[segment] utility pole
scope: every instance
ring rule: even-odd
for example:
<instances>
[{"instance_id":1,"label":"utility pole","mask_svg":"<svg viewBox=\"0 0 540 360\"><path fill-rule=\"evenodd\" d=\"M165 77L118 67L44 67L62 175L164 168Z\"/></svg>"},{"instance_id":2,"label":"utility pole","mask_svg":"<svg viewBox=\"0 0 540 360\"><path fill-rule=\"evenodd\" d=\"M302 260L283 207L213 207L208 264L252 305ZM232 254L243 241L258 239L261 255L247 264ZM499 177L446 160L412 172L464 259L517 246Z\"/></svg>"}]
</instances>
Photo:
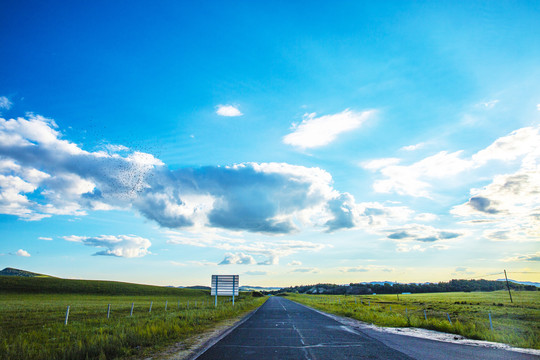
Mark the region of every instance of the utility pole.
<instances>
[{"instance_id":1,"label":"utility pole","mask_svg":"<svg viewBox=\"0 0 540 360\"><path fill-rule=\"evenodd\" d=\"M511 302L512 303L513 303L512 296L511 294L508 280L506 270L504 270L505 277L508 290Z\"/></svg>"}]
</instances>

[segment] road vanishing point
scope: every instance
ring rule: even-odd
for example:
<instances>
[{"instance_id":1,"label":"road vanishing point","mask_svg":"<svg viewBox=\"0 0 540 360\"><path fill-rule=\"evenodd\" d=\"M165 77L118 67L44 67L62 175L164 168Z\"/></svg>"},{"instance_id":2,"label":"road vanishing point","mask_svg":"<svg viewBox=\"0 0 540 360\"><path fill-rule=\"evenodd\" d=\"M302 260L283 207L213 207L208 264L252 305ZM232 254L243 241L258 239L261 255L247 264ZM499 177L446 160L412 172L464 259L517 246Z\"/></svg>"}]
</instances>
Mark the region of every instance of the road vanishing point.
<instances>
[{"instance_id":1,"label":"road vanishing point","mask_svg":"<svg viewBox=\"0 0 540 360\"><path fill-rule=\"evenodd\" d=\"M540 359L540 356L501 349L452 343L381 332L375 330L354 328L343 324L310 308L280 297L272 296L250 317L216 343L209 347L195 359L199 360L252 359L258 360L275 359L283 360L287 359L302 360L380 359L403 360L408 359L431 360L472 359L492 360L527 359Z\"/></svg>"}]
</instances>

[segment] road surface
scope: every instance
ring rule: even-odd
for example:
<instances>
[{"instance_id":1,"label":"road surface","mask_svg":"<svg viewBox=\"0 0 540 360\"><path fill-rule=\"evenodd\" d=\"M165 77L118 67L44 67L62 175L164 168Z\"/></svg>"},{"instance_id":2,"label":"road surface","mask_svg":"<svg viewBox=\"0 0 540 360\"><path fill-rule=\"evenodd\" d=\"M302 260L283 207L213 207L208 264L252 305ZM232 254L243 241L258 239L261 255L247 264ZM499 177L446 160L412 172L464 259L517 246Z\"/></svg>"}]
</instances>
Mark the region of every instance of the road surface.
<instances>
[{"instance_id":1,"label":"road surface","mask_svg":"<svg viewBox=\"0 0 540 360\"><path fill-rule=\"evenodd\" d=\"M540 359L540 356L498 349L450 343L393 334L381 333L373 330L357 329L344 325L331 318L304 306L280 297L270 297L250 318L196 358L198 360L253 359L257 360L276 359L282 360L289 359L333 360L348 359L375 359L408 360L412 359L425 360L473 359L497 360L522 359Z\"/></svg>"}]
</instances>

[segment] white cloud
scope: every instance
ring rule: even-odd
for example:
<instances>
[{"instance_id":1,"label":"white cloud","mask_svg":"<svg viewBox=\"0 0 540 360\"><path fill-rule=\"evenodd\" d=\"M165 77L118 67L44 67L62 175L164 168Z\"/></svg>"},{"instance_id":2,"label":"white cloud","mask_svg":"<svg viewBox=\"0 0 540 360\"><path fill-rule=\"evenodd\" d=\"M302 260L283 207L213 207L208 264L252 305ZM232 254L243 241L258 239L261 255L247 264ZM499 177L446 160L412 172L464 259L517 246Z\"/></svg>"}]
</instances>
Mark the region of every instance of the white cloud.
<instances>
[{"instance_id":1,"label":"white cloud","mask_svg":"<svg viewBox=\"0 0 540 360\"><path fill-rule=\"evenodd\" d=\"M475 154L468 158L463 155L463 151L451 152L443 151L409 165L397 165L398 160L394 158L373 160L363 165L373 170L377 170L384 177L375 181L373 187L376 192L385 193L394 193L413 196L431 198L432 186L433 181L448 181L467 171L481 168L491 161L498 161L508 163L520 160L524 163L528 163L530 167L534 167L539 156L538 144L540 140L539 127L527 127L514 131L506 136L499 138L486 148L479 151Z\"/></svg>"},{"instance_id":2,"label":"white cloud","mask_svg":"<svg viewBox=\"0 0 540 360\"><path fill-rule=\"evenodd\" d=\"M169 230L164 232L168 239L167 243L172 244L215 248L227 251L226 258L230 261L240 258L238 254L250 256L257 265L271 265L278 264L280 258L302 252L317 252L329 246L305 241L292 240L264 241L248 241L242 238L236 238L232 236L226 236L207 230L197 233L182 233L175 231Z\"/></svg>"},{"instance_id":3,"label":"white cloud","mask_svg":"<svg viewBox=\"0 0 540 360\"><path fill-rule=\"evenodd\" d=\"M302 264L302 262L300 261L294 260L289 263L287 264L290 266L301 266Z\"/></svg>"},{"instance_id":4,"label":"white cloud","mask_svg":"<svg viewBox=\"0 0 540 360\"><path fill-rule=\"evenodd\" d=\"M15 254L15 255L23 257L30 257L31 255L26 251L22 249L19 249Z\"/></svg>"},{"instance_id":5,"label":"white cloud","mask_svg":"<svg viewBox=\"0 0 540 360\"><path fill-rule=\"evenodd\" d=\"M297 268L293 270L289 271L291 272L306 273L318 273L320 272L319 269L314 267L309 267L311 268Z\"/></svg>"},{"instance_id":6,"label":"white cloud","mask_svg":"<svg viewBox=\"0 0 540 360\"><path fill-rule=\"evenodd\" d=\"M502 259L501 260L501 261L508 262L521 262L525 261L530 262L536 262L540 261L540 251L532 254L520 255L518 255Z\"/></svg>"},{"instance_id":7,"label":"white cloud","mask_svg":"<svg viewBox=\"0 0 540 360\"><path fill-rule=\"evenodd\" d=\"M27 220L37 220L55 215L72 215L83 216L89 210L134 209L162 226L171 228L190 227L214 227L274 234L296 232L299 224L312 224L327 216L326 204L340 195L332 186L332 177L325 170L279 163L247 163L223 167L209 167L168 170L161 161L151 155L135 151L124 154L102 152L87 152L75 144L62 139L54 121L38 116L32 116L28 119L21 118L8 120L0 119L0 213L14 215ZM112 150L128 151L124 147L117 145Z\"/></svg>"},{"instance_id":8,"label":"white cloud","mask_svg":"<svg viewBox=\"0 0 540 360\"><path fill-rule=\"evenodd\" d=\"M357 203L351 194L339 192L333 188L331 175L325 170L281 163L245 163L222 167L212 166L171 170L152 155L135 151L116 145L108 151L88 152L76 144L64 139L52 120L33 115L28 118L0 119L0 213L14 215L25 220L35 220L58 215L84 216L89 211L123 209L136 211L165 228L178 229L182 228L201 233L210 229L220 229L270 234L289 234L307 227L321 228L330 231L349 228L379 228L391 221L402 221L412 216L413 212L404 206L387 207L377 203ZM241 251L256 256L259 264L275 264L282 257L292 253L290 245L277 242L272 249L263 246L243 248L239 246L223 251ZM174 241L207 246L206 239L185 237L181 239L176 236Z\"/></svg>"},{"instance_id":9,"label":"white cloud","mask_svg":"<svg viewBox=\"0 0 540 360\"><path fill-rule=\"evenodd\" d=\"M4 96L0 96L0 109L4 109L8 110L11 108L12 104L12 103L8 98Z\"/></svg>"},{"instance_id":10,"label":"white cloud","mask_svg":"<svg viewBox=\"0 0 540 360\"><path fill-rule=\"evenodd\" d=\"M365 111L360 113L347 109L342 112L331 115L325 115L317 118L315 113L305 114L303 121L299 124L293 124L294 131L283 138L283 143L303 149L320 147L328 144L334 141L339 134L356 129L375 114L374 110Z\"/></svg>"},{"instance_id":11,"label":"white cloud","mask_svg":"<svg viewBox=\"0 0 540 360\"><path fill-rule=\"evenodd\" d=\"M100 251L92 255L97 256L103 255L108 256L122 257L129 258L142 257L149 254L148 248L151 246L151 242L147 239L133 235L120 235L116 236L110 235L102 235L94 237L80 236L71 235L62 237L67 241L78 242L88 246L100 248L106 248L106 250Z\"/></svg>"},{"instance_id":12,"label":"white cloud","mask_svg":"<svg viewBox=\"0 0 540 360\"><path fill-rule=\"evenodd\" d=\"M242 253L226 253L224 259L218 264L221 265L239 264L244 265L252 265L257 263L253 257L253 256Z\"/></svg>"},{"instance_id":13,"label":"white cloud","mask_svg":"<svg viewBox=\"0 0 540 360\"><path fill-rule=\"evenodd\" d=\"M425 144L426 143L422 142L414 145L403 146L401 149L401 150L408 151L414 151L419 149L425 146Z\"/></svg>"},{"instance_id":14,"label":"white cloud","mask_svg":"<svg viewBox=\"0 0 540 360\"><path fill-rule=\"evenodd\" d=\"M50 237L38 237L39 240L51 241L54 240Z\"/></svg>"},{"instance_id":15,"label":"white cloud","mask_svg":"<svg viewBox=\"0 0 540 360\"><path fill-rule=\"evenodd\" d=\"M375 171L389 166L396 165L401 161L399 158L380 158L382 159L377 159L369 161L363 162L360 165L364 168L368 170Z\"/></svg>"},{"instance_id":16,"label":"white cloud","mask_svg":"<svg viewBox=\"0 0 540 360\"><path fill-rule=\"evenodd\" d=\"M227 117L235 117L244 115L240 112L240 111L237 106L229 105L221 105L221 104L217 106L216 114Z\"/></svg>"},{"instance_id":17,"label":"white cloud","mask_svg":"<svg viewBox=\"0 0 540 360\"><path fill-rule=\"evenodd\" d=\"M457 216L470 219L471 224L484 227L490 226L483 231L484 237L493 241L511 241L516 242L540 240L540 150L529 152L522 163L522 167L514 173L495 176L492 182L483 188L471 190L471 197L466 203L453 207L451 213Z\"/></svg>"},{"instance_id":18,"label":"white cloud","mask_svg":"<svg viewBox=\"0 0 540 360\"><path fill-rule=\"evenodd\" d=\"M390 193L394 192L403 195L409 195L417 197L430 197L430 193L431 185L429 180L446 178L452 176L465 170L471 168L473 162L459 158L463 152L459 151L452 153L442 151L435 155L426 158L408 166L402 165L391 165L381 168L380 172L385 178L380 180L376 180L373 187L376 192L385 193Z\"/></svg>"},{"instance_id":19,"label":"white cloud","mask_svg":"<svg viewBox=\"0 0 540 360\"><path fill-rule=\"evenodd\" d=\"M473 155L472 160L476 166L481 166L491 160L513 161L521 157L535 152L538 153L538 145L540 142L540 127L526 127L513 131L508 135L500 138L495 141L489 146Z\"/></svg>"}]
</instances>

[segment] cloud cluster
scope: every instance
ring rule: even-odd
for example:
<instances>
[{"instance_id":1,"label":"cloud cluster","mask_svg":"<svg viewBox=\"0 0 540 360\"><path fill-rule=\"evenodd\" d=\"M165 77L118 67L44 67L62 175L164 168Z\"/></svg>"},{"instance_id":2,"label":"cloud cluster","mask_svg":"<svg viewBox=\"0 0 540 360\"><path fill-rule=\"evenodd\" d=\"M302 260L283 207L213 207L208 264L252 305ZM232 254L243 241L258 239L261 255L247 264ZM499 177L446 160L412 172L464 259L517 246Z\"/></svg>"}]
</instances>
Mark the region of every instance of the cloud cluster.
<instances>
[{"instance_id":1,"label":"cloud cluster","mask_svg":"<svg viewBox=\"0 0 540 360\"><path fill-rule=\"evenodd\" d=\"M305 114L303 121L299 124L293 124L294 131L283 138L283 143L304 149L320 147L328 144L334 141L339 134L356 129L375 114L374 110L361 112L357 112L347 109L340 113L316 117L316 113Z\"/></svg>"},{"instance_id":2,"label":"cloud cluster","mask_svg":"<svg viewBox=\"0 0 540 360\"><path fill-rule=\"evenodd\" d=\"M373 187L376 192L385 193L393 193L418 197L431 197L433 181L452 178L467 171L480 168L492 161L511 162L524 158L523 162L532 162L534 157L538 158L538 144L540 140L539 127L526 127L514 131L508 135L498 139L486 148L481 150L469 157L465 157L463 151L450 152L442 151L436 154L425 158L409 165L398 165L401 160L396 158L378 159L365 162L361 164L365 169L380 173L383 177L375 181Z\"/></svg>"},{"instance_id":3,"label":"cloud cluster","mask_svg":"<svg viewBox=\"0 0 540 360\"><path fill-rule=\"evenodd\" d=\"M490 184L478 189L472 189L470 199L465 203L452 208L451 213L457 216L471 219L481 226L489 224L489 228L484 231L484 237L494 241L540 241L540 147L536 144L540 143L540 135L537 129L527 128L526 132L522 129L513 133L519 141L512 141L512 137L501 138L485 150L476 154L482 161L486 161L494 156L509 161L513 160L523 155L520 168L514 173L497 175Z\"/></svg>"},{"instance_id":4,"label":"cloud cluster","mask_svg":"<svg viewBox=\"0 0 540 360\"><path fill-rule=\"evenodd\" d=\"M133 235L120 235L116 236L110 235L102 235L94 237L80 236L73 235L62 237L68 241L81 243L88 246L106 249L92 254L95 256L111 256L129 258L142 257L151 253L148 249L151 245L151 242L147 239Z\"/></svg>"},{"instance_id":5,"label":"cloud cluster","mask_svg":"<svg viewBox=\"0 0 540 360\"><path fill-rule=\"evenodd\" d=\"M121 145L105 145L103 150L90 152L64 138L54 121L31 114L28 118L0 119L0 213L14 215L25 220L36 220L56 215L84 215L91 210L132 209L166 228L215 228L271 234L288 234L299 230L301 226L326 227L327 231L363 226L369 226L382 221L393 210L375 205L357 204L350 194L340 193L333 188L331 174L319 168L310 168L282 163L246 163L229 166L212 166L171 170L151 154L133 151ZM370 113L357 114L347 111L342 114L346 118L364 118Z\"/></svg>"}]
</instances>

